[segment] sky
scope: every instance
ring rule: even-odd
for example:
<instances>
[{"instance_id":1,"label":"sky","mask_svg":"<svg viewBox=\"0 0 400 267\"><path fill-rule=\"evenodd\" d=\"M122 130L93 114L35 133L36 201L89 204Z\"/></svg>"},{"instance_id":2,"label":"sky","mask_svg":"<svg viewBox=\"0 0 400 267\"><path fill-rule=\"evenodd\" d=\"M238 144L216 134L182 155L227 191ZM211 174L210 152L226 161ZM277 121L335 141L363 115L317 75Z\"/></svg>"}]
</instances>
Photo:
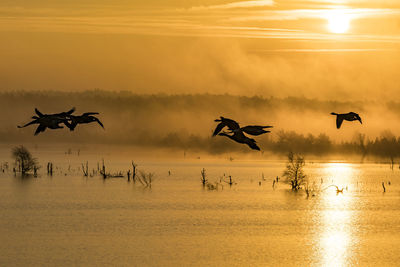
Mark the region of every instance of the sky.
<instances>
[{"instance_id":1,"label":"sky","mask_svg":"<svg viewBox=\"0 0 400 267\"><path fill-rule=\"evenodd\" d=\"M129 1L117 0L111 1L99 0L95 1L3 0L0 5L0 90L49 90L78 91L96 88L137 93L193 94L204 93L284 97L293 96L344 101L349 100L400 100L397 92L400 85L400 55L399 51L400 35L400 2L393 0L309 0L296 1L264 0L236 1L232 0L180 1L143 0Z\"/></svg>"}]
</instances>

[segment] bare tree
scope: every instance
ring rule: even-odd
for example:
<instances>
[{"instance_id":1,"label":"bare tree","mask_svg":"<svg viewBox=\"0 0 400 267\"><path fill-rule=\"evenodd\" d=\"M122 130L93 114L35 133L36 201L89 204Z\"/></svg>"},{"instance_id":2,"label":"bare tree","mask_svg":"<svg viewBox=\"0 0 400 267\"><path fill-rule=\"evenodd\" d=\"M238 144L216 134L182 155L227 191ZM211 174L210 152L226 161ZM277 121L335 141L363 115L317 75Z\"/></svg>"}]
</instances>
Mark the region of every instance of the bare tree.
<instances>
[{"instance_id":1,"label":"bare tree","mask_svg":"<svg viewBox=\"0 0 400 267\"><path fill-rule=\"evenodd\" d=\"M12 156L15 160L16 166L17 166L19 171L23 174L25 174L30 171L39 169L37 159L32 157L31 153L23 146L21 146L23 145L12 148Z\"/></svg>"},{"instance_id":2,"label":"bare tree","mask_svg":"<svg viewBox=\"0 0 400 267\"><path fill-rule=\"evenodd\" d=\"M304 174L303 169L304 165L305 167L305 162L304 158L300 155L290 152L288 155L288 161L286 166L286 170L284 171L283 175L286 179L287 184L288 183L292 185L292 190L298 191L307 181L307 176Z\"/></svg>"}]
</instances>

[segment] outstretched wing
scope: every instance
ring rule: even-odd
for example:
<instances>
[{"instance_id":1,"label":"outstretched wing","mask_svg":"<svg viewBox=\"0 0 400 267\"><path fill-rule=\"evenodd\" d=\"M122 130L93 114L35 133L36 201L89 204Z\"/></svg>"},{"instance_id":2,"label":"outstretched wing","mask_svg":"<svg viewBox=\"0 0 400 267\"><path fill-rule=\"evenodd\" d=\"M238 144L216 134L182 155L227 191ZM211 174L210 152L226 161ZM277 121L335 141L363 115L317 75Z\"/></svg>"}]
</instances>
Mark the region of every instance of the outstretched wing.
<instances>
[{"instance_id":1,"label":"outstretched wing","mask_svg":"<svg viewBox=\"0 0 400 267\"><path fill-rule=\"evenodd\" d=\"M269 126L253 125L247 125L249 126L241 127L241 129L246 128L251 128L253 129L262 130L266 128L273 128L273 126Z\"/></svg>"},{"instance_id":2,"label":"outstretched wing","mask_svg":"<svg viewBox=\"0 0 400 267\"><path fill-rule=\"evenodd\" d=\"M246 133L251 135L256 136L266 133L267 133L271 132L269 131L264 130L265 126L250 125L241 128L239 129ZM273 126L267 126L270 128Z\"/></svg>"},{"instance_id":3,"label":"outstretched wing","mask_svg":"<svg viewBox=\"0 0 400 267\"><path fill-rule=\"evenodd\" d=\"M97 115L100 113L97 112L86 112L88 113L83 113L81 116Z\"/></svg>"},{"instance_id":4,"label":"outstretched wing","mask_svg":"<svg viewBox=\"0 0 400 267\"><path fill-rule=\"evenodd\" d=\"M251 149L260 151L260 149L255 142L248 142L246 143Z\"/></svg>"},{"instance_id":5,"label":"outstretched wing","mask_svg":"<svg viewBox=\"0 0 400 267\"><path fill-rule=\"evenodd\" d=\"M35 107L35 112L39 117L43 117L44 115L36 108Z\"/></svg>"},{"instance_id":6,"label":"outstretched wing","mask_svg":"<svg viewBox=\"0 0 400 267\"><path fill-rule=\"evenodd\" d=\"M225 124L221 122L221 123L218 124L214 131L212 136L216 136L225 126Z\"/></svg>"},{"instance_id":7,"label":"outstretched wing","mask_svg":"<svg viewBox=\"0 0 400 267\"><path fill-rule=\"evenodd\" d=\"M102 128L104 129L104 127L101 121L97 118L95 118L95 119Z\"/></svg>"},{"instance_id":8,"label":"outstretched wing","mask_svg":"<svg viewBox=\"0 0 400 267\"><path fill-rule=\"evenodd\" d=\"M34 120L22 126L16 126L19 128L23 128L28 126L34 124L38 123L37 120Z\"/></svg>"},{"instance_id":9,"label":"outstretched wing","mask_svg":"<svg viewBox=\"0 0 400 267\"><path fill-rule=\"evenodd\" d=\"M74 106L72 109L66 112L65 113L69 115L70 115L74 112L76 112L74 111L76 110Z\"/></svg>"},{"instance_id":10,"label":"outstretched wing","mask_svg":"<svg viewBox=\"0 0 400 267\"><path fill-rule=\"evenodd\" d=\"M45 126L41 124L37 127L37 128L34 134L35 136L39 134L40 132L44 132L46 130L46 126Z\"/></svg>"},{"instance_id":11,"label":"outstretched wing","mask_svg":"<svg viewBox=\"0 0 400 267\"><path fill-rule=\"evenodd\" d=\"M336 121L336 125L338 130L341 126L343 121L343 117L341 116L337 116Z\"/></svg>"}]
</instances>

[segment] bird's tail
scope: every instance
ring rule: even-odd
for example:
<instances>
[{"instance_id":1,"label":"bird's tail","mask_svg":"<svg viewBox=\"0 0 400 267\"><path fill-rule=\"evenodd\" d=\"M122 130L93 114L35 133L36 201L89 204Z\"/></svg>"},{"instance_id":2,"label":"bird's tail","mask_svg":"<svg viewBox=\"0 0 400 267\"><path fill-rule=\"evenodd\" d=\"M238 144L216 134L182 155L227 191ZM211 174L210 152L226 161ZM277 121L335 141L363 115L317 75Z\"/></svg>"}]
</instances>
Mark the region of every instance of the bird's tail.
<instances>
[{"instance_id":1,"label":"bird's tail","mask_svg":"<svg viewBox=\"0 0 400 267\"><path fill-rule=\"evenodd\" d=\"M329 113L332 115L339 115L337 113L333 112Z\"/></svg>"}]
</instances>

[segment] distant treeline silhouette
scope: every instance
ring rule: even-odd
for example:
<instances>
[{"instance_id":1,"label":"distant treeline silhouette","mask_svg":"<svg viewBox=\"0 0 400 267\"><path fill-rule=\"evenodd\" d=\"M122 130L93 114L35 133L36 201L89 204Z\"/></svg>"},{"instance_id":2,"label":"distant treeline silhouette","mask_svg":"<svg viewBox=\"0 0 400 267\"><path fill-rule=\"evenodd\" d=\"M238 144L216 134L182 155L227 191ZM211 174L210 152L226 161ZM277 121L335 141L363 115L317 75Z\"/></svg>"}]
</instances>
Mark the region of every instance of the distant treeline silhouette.
<instances>
[{"instance_id":1,"label":"distant treeline silhouette","mask_svg":"<svg viewBox=\"0 0 400 267\"><path fill-rule=\"evenodd\" d=\"M381 103L354 101L331 101L299 97L277 98L271 97L200 94L174 95L159 94L153 95L139 95L128 92L120 92L100 90L89 90L76 92L50 91L12 91L0 92L0 104L2 108L0 115L0 141L4 143L19 143L24 142L113 144L132 145L150 148L167 148L198 151L216 154L233 152L254 153L243 146L222 138L210 138L215 127L214 119L223 116L234 118L242 125L250 122L259 125L274 125L273 133L259 138L256 143L266 152L285 154L289 151L315 155L344 154L355 154L365 156L394 157L400 156L400 138L389 134L375 134L370 138L362 134L354 134L359 130L368 131L388 127L395 129L397 120L400 120L400 102ZM50 132L34 137L30 129L17 129L17 123L27 123L35 107L46 113L55 113L67 110L73 107L84 112L96 111L102 113L102 121L107 127L106 131L93 125L78 128L73 135L68 131ZM345 125L344 131L338 132L334 120L330 114L333 111L347 112L353 109L362 112L365 123L361 129L358 125ZM372 115L381 113L375 112L375 107L385 111L385 121L379 116L373 123ZM332 140L332 134L336 135L336 140Z\"/></svg>"},{"instance_id":2,"label":"distant treeline silhouette","mask_svg":"<svg viewBox=\"0 0 400 267\"><path fill-rule=\"evenodd\" d=\"M322 133L317 135L309 134L305 135L297 133L293 131L284 131L282 130L278 132L276 140L269 137L261 139L258 143L263 147L264 151L279 154L286 155L288 151L305 154L314 155L349 154L354 155L390 158L400 157L400 137L390 137L384 136L378 137L372 140L368 139L362 134L357 134L352 141L338 142L332 141L326 134ZM224 139L214 139L208 136L207 137L195 135L186 135L176 132L167 134L161 137L153 135L144 132L135 140L129 140L134 144L139 144L144 146L165 147L176 148L213 153L214 154L236 152L252 153L247 148Z\"/></svg>"}]
</instances>

